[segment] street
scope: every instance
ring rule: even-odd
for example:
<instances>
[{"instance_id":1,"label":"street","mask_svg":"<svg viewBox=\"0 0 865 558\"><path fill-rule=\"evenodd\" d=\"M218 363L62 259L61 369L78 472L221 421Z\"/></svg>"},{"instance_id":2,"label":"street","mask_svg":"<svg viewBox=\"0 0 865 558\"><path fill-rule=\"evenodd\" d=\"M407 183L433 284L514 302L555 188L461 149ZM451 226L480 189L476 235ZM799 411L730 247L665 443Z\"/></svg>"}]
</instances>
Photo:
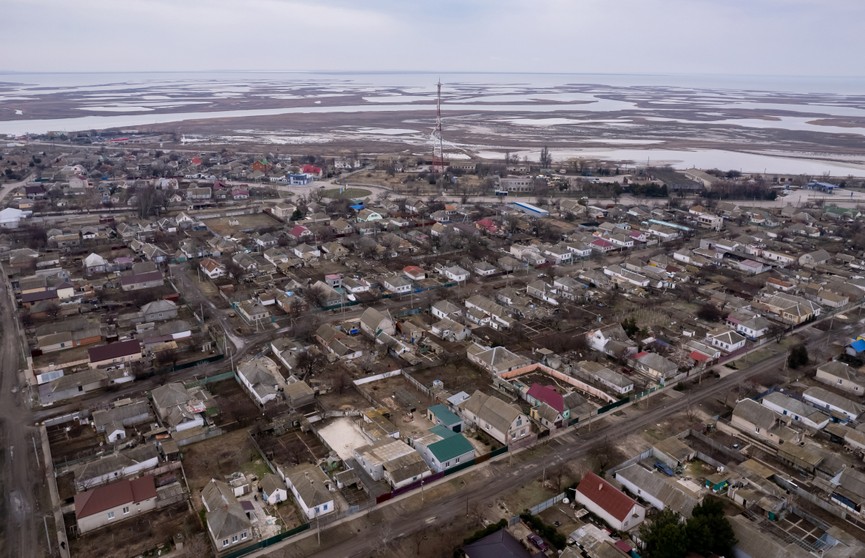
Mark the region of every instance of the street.
<instances>
[{"instance_id":1,"label":"street","mask_svg":"<svg viewBox=\"0 0 865 558\"><path fill-rule=\"evenodd\" d=\"M42 471L36 452L35 439L36 431L31 425L30 409L25 399L27 392L21 372L21 351L17 329L17 315L12 308L4 273L0 286L0 312L3 335L0 341L0 420L0 447L2 451L2 479L0 485L3 494L0 515L4 518L0 525L0 547L3 551L3 555L12 558L40 557L45 555L45 539L41 507L39 496L43 484L40 477Z\"/></svg>"}]
</instances>

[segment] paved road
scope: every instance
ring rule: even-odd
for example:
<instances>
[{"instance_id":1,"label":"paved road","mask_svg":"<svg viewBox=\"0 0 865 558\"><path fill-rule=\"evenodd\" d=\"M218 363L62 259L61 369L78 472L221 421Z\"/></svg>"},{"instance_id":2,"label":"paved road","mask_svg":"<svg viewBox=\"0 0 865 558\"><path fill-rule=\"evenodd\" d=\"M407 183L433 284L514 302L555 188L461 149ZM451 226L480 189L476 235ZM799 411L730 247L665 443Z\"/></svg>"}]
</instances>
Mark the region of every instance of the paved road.
<instances>
[{"instance_id":1,"label":"paved road","mask_svg":"<svg viewBox=\"0 0 865 558\"><path fill-rule=\"evenodd\" d=\"M315 531L298 538L283 546L260 552L252 556L337 558L370 556L380 549L382 538L402 538L423 531L434 532L436 526L461 518L468 502L493 502L502 494L540 478L545 467L586 457L596 445L606 440L615 440L635 432L711 397L724 393L752 377L780 367L786 355L782 354L764 360L750 367L719 380L711 378L692 388L687 395L647 411L628 409L628 419L594 430L585 427L554 437L555 452L535 457L516 456L513 465L508 456L503 456L490 463L491 474L485 476L471 475L472 468L462 478L468 483L462 491L436 501L427 498L424 506L418 511L409 512L407 507L397 502L379 508L380 517L372 526L369 517L349 518L325 529L322 534L322 547L315 546ZM345 539L328 534L342 524L350 524L352 532L364 534ZM809 347L818 347L828 334L820 332L809 341Z\"/></svg>"},{"instance_id":2,"label":"paved road","mask_svg":"<svg viewBox=\"0 0 865 558\"><path fill-rule=\"evenodd\" d=\"M30 415L24 398L26 391L19 388L25 384L20 372L21 352L15 314L12 309L5 275L0 277L0 323L2 330L0 341L0 444L2 471L0 491L2 491L2 508L0 512L0 535L3 555L12 558L44 556L43 546L45 541L38 497L40 468L35 451L34 441L35 429L30 426Z\"/></svg>"}]
</instances>

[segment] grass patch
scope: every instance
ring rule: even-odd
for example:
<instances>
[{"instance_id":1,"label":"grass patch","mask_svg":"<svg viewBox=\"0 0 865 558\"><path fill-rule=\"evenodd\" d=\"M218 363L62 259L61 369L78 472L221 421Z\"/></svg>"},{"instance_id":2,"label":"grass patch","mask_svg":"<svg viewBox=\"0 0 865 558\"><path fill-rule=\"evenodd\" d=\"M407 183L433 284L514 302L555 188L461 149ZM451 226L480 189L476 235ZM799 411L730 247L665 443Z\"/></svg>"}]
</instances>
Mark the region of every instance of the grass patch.
<instances>
[{"instance_id":1,"label":"grass patch","mask_svg":"<svg viewBox=\"0 0 865 558\"><path fill-rule=\"evenodd\" d=\"M341 193L339 188L334 188L330 189L322 190L322 196L333 199L340 199L345 198L350 199L366 197L371 195L371 191L360 188L347 188Z\"/></svg>"}]
</instances>

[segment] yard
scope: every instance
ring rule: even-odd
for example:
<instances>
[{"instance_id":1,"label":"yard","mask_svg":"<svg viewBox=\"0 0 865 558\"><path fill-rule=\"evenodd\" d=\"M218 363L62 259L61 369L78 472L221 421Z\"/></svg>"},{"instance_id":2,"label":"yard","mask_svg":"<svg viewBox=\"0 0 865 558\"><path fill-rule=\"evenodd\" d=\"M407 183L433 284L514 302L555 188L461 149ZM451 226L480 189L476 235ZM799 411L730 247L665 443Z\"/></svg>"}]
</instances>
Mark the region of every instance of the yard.
<instances>
[{"instance_id":1,"label":"yard","mask_svg":"<svg viewBox=\"0 0 865 558\"><path fill-rule=\"evenodd\" d=\"M245 232L252 231L258 231L262 233L268 230L275 230L283 228L283 224L268 214L264 213L255 213L257 214L240 215L229 217L223 217L208 219L204 221L210 230L216 234L223 237L228 236L238 236Z\"/></svg>"},{"instance_id":2,"label":"yard","mask_svg":"<svg viewBox=\"0 0 865 558\"><path fill-rule=\"evenodd\" d=\"M249 395L236 380L231 379L207 384L206 388L214 397L219 413L215 420L216 424L226 430L241 428L247 426L259 416L261 412Z\"/></svg>"},{"instance_id":3,"label":"yard","mask_svg":"<svg viewBox=\"0 0 865 558\"><path fill-rule=\"evenodd\" d=\"M420 382L423 386L431 387L434 380L439 380L443 382L445 390L451 393L456 393L463 391L470 395L478 390L486 392L491 389L489 375L472 364L462 357L453 362L436 366L431 366L421 370L411 372L411 376Z\"/></svg>"},{"instance_id":4,"label":"yard","mask_svg":"<svg viewBox=\"0 0 865 558\"><path fill-rule=\"evenodd\" d=\"M67 461L73 462L78 459L89 458L95 455L99 451L101 442L94 428L89 425L83 425L74 420L73 422L52 426L47 429L52 459L56 468L60 469L64 468Z\"/></svg>"},{"instance_id":5,"label":"yard","mask_svg":"<svg viewBox=\"0 0 865 558\"><path fill-rule=\"evenodd\" d=\"M260 478L269 471L266 464L253 445L246 429L241 429L200 442L182 448L184 468L193 499L199 498L201 489L213 478L223 480L226 476L238 471L254 475Z\"/></svg>"},{"instance_id":6,"label":"yard","mask_svg":"<svg viewBox=\"0 0 865 558\"><path fill-rule=\"evenodd\" d=\"M167 508L114 524L110 528L98 530L79 537L69 534L70 554L78 558L129 558L147 555L151 551L162 549L163 553L173 547L173 538L180 533L185 540L189 540L197 533L203 532L197 517L190 512L184 501ZM66 527L75 526L74 514L66 514Z\"/></svg>"},{"instance_id":7,"label":"yard","mask_svg":"<svg viewBox=\"0 0 865 558\"><path fill-rule=\"evenodd\" d=\"M266 456L274 463L290 467L302 463L313 463L320 459L327 457L329 450L315 435L295 429L276 436L273 432L263 432L256 435L255 439Z\"/></svg>"},{"instance_id":8,"label":"yard","mask_svg":"<svg viewBox=\"0 0 865 558\"><path fill-rule=\"evenodd\" d=\"M336 188L326 189L322 191L322 195L327 198L334 199L352 199L363 198L371 195L371 191L366 189L349 187L341 191L340 188Z\"/></svg>"}]
</instances>

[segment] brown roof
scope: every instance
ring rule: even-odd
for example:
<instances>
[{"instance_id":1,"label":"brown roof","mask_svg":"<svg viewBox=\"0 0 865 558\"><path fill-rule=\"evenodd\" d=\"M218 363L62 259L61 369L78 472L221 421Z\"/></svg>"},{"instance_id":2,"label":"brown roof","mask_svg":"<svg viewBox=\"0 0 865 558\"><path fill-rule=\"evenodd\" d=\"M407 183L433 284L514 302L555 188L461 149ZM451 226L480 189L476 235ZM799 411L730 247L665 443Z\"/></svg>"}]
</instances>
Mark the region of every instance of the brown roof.
<instances>
[{"instance_id":1,"label":"brown roof","mask_svg":"<svg viewBox=\"0 0 865 558\"><path fill-rule=\"evenodd\" d=\"M88 351L90 362L100 362L110 360L127 356L141 352L140 340L128 340L90 348Z\"/></svg>"},{"instance_id":2,"label":"brown roof","mask_svg":"<svg viewBox=\"0 0 865 558\"><path fill-rule=\"evenodd\" d=\"M635 505L635 501L616 488L604 479L589 471L583 478L577 488L578 493L579 492L597 504L613 517L620 521L624 520Z\"/></svg>"},{"instance_id":3,"label":"brown roof","mask_svg":"<svg viewBox=\"0 0 865 558\"><path fill-rule=\"evenodd\" d=\"M75 512L76 518L88 517L111 509L126 503L138 503L156 497L156 491L154 477L149 475L132 480L124 479L116 482L100 486L75 495Z\"/></svg>"},{"instance_id":4,"label":"brown roof","mask_svg":"<svg viewBox=\"0 0 865 558\"><path fill-rule=\"evenodd\" d=\"M156 281L163 280L163 274L159 271L151 271L137 274L124 275L120 279L121 285L132 285L140 283L146 283Z\"/></svg>"}]
</instances>

